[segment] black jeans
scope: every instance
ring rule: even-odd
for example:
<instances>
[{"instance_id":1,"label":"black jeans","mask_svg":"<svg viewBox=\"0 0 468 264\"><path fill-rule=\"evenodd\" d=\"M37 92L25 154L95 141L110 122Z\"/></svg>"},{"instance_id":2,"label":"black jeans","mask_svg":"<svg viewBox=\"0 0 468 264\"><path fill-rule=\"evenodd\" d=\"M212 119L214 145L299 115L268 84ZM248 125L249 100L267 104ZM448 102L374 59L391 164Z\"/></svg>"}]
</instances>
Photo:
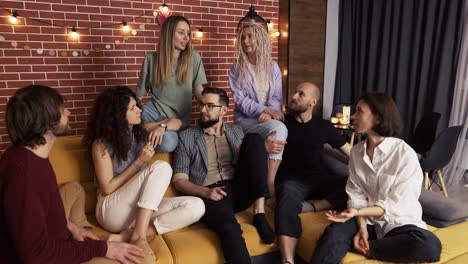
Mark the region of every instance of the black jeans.
<instances>
[{"instance_id":1,"label":"black jeans","mask_svg":"<svg viewBox=\"0 0 468 264\"><path fill-rule=\"evenodd\" d=\"M347 178L335 176L322 177L321 179L304 179L292 175L288 176L295 179L286 179L280 180L277 184L276 191L277 205L275 211L275 229L278 236L282 235L296 238L300 238L302 231L301 222L299 216L302 209L302 202L308 199L324 199L330 202L336 208L344 208L348 198L345 189Z\"/></svg>"},{"instance_id":2,"label":"black jeans","mask_svg":"<svg viewBox=\"0 0 468 264\"><path fill-rule=\"evenodd\" d=\"M227 263L238 264L246 264L251 263L250 257L244 240L242 236L242 231L235 217L235 213L246 209L257 199L266 196L268 192L266 180L268 167L267 162L268 157L265 148L263 139L257 134L246 134L241 145L238 164L236 168L236 174L233 180L229 181L220 181L206 187L217 187L224 186L227 196L219 201L215 201L204 199L206 211L201 221L216 232L221 242L221 246Z\"/></svg>"},{"instance_id":3,"label":"black jeans","mask_svg":"<svg viewBox=\"0 0 468 264\"><path fill-rule=\"evenodd\" d=\"M374 226L367 225L369 236L370 258L384 261L399 262L435 262L440 260L441 244L439 239L429 231L418 227L414 225L406 225L399 227L393 229L380 239L376 239ZM356 220L354 218L344 223L332 223L326 228L319 241L311 260L311 264L337 264L345 256L347 252L353 249L353 236L358 232Z\"/></svg>"}]
</instances>

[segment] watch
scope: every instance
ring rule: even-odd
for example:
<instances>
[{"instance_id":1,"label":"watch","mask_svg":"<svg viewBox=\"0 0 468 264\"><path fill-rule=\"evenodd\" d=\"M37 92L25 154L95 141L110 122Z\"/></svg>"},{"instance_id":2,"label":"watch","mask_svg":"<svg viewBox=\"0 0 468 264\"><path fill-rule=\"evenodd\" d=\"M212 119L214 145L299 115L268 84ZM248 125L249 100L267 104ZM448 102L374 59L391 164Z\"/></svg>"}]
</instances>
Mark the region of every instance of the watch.
<instances>
[{"instance_id":1,"label":"watch","mask_svg":"<svg viewBox=\"0 0 468 264\"><path fill-rule=\"evenodd\" d=\"M163 130L167 130L167 124L163 123L159 124L159 126L163 128L165 129Z\"/></svg>"}]
</instances>

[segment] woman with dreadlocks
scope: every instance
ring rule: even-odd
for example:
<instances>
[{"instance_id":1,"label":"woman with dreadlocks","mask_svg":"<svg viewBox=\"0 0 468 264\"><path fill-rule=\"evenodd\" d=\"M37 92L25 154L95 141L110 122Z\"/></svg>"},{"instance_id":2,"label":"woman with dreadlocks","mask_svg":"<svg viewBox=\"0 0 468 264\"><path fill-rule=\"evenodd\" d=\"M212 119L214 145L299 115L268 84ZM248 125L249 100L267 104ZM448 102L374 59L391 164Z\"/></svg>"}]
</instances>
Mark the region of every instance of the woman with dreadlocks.
<instances>
[{"instance_id":1,"label":"woman with dreadlocks","mask_svg":"<svg viewBox=\"0 0 468 264\"><path fill-rule=\"evenodd\" d=\"M243 25L238 31L236 44L237 54L237 60L232 67L229 76L230 85L236 105L235 114L235 122L242 127L245 133L258 133L264 138L273 134L275 139L280 147L278 151L269 155L268 166L268 174L267 179L269 191L273 198L275 177L282 158L283 147L287 137L287 129L282 122L284 117L281 110L282 98L282 83L280 67L273 61L271 55L272 50L271 45L271 41L265 27L258 23L250 23L247 25Z\"/></svg>"}]
</instances>

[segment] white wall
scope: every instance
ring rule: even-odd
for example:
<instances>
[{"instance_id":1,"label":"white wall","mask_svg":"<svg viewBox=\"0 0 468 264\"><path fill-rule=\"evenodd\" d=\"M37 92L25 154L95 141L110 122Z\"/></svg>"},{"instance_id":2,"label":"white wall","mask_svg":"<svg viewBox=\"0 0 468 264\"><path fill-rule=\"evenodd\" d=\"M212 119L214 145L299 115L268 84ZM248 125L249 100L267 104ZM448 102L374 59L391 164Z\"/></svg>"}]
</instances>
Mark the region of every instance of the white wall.
<instances>
[{"instance_id":1,"label":"white wall","mask_svg":"<svg viewBox=\"0 0 468 264\"><path fill-rule=\"evenodd\" d=\"M328 0L327 3L326 29L325 52L325 56L323 98L323 118L329 119L333 108L333 102L335 82L337 60L338 50L338 34L339 12L339 0Z\"/></svg>"}]
</instances>

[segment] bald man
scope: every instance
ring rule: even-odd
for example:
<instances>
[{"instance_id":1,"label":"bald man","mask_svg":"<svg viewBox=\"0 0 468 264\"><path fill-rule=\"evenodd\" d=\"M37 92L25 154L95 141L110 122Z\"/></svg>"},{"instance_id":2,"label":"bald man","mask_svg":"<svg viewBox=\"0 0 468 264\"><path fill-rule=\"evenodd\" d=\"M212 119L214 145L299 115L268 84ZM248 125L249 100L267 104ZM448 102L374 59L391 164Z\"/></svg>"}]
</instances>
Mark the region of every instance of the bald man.
<instances>
[{"instance_id":1,"label":"bald man","mask_svg":"<svg viewBox=\"0 0 468 264\"><path fill-rule=\"evenodd\" d=\"M277 177L276 192L277 206L275 212L275 222L283 264L294 264L294 254L296 245L302 231L299 215L303 210L303 205L307 204L309 208L307 211L319 211L345 207L347 199L345 190L346 178L330 175L321 164L320 155L325 142L349 157L351 147L343 138L330 122L313 115L314 108L318 104L320 97L320 89L312 83L301 83L297 88L288 106L289 114L285 114L285 124L289 131L288 142L285 146L282 163ZM315 199L319 201L311 203L304 202L308 199Z\"/></svg>"}]
</instances>

